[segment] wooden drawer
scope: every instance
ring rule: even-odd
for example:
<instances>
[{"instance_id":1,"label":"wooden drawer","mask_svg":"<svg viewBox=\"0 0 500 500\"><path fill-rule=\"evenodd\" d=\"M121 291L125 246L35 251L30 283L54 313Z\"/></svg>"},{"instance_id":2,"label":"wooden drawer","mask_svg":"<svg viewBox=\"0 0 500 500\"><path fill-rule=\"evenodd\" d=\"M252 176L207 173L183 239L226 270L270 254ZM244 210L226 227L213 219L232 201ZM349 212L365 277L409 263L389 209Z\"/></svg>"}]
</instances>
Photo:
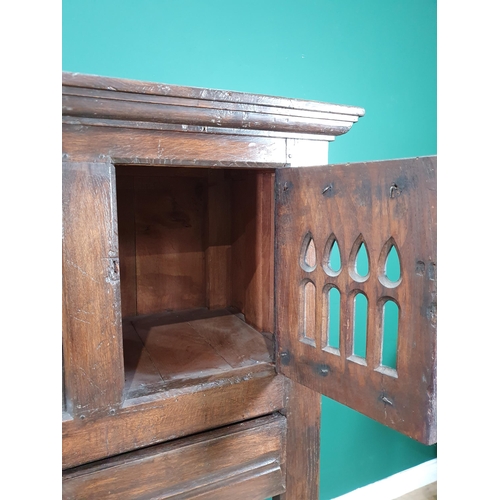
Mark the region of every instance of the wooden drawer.
<instances>
[{"instance_id":1,"label":"wooden drawer","mask_svg":"<svg viewBox=\"0 0 500 500\"><path fill-rule=\"evenodd\" d=\"M283 493L285 481L283 467L285 450L286 418L279 414L268 416L150 447L68 470L63 473L63 499L76 499L173 499L222 500L226 499L257 500Z\"/></svg>"}]
</instances>

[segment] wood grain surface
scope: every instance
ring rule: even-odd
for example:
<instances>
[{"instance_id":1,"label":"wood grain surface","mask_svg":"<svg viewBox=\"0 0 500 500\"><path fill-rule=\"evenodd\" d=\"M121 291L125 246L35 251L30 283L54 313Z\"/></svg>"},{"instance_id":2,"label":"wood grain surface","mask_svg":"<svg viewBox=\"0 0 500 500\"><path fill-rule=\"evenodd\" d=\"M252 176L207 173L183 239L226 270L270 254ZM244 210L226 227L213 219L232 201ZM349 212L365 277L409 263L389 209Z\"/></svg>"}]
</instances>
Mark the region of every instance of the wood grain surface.
<instances>
[{"instance_id":1,"label":"wood grain surface","mask_svg":"<svg viewBox=\"0 0 500 500\"><path fill-rule=\"evenodd\" d=\"M320 440L321 394L310 389L287 378L286 393L286 407L282 411L287 419L287 442L285 467L286 481L286 491L280 495L272 498L274 500L296 500L300 499L317 500L319 496L319 460Z\"/></svg>"},{"instance_id":2,"label":"wood grain surface","mask_svg":"<svg viewBox=\"0 0 500 500\"><path fill-rule=\"evenodd\" d=\"M273 369L273 341L249 326L239 317L227 310L209 311L202 309L177 313L162 313L123 319L124 331L127 326L127 343L124 347L125 355L125 381L128 399L161 390L184 387L236 376L248 376L259 371Z\"/></svg>"},{"instance_id":3,"label":"wood grain surface","mask_svg":"<svg viewBox=\"0 0 500 500\"><path fill-rule=\"evenodd\" d=\"M221 499L228 498L249 499L264 498L284 491L282 467L285 443L286 419L278 414L269 416L141 450L66 471L63 475L63 498L89 500L103 498L125 500L152 498L173 499Z\"/></svg>"},{"instance_id":4,"label":"wood grain surface","mask_svg":"<svg viewBox=\"0 0 500 500\"><path fill-rule=\"evenodd\" d=\"M254 373L218 379L211 383L206 383L160 392L128 400L115 413L101 416L97 419L72 419L63 421L63 465L64 469L143 447L264 415L280 410L285 406L284 377L276 375L274 366Z\"/></svg>"},{"instance_id":5,"label":"wood grain surface","mask_svg":"<svg viewBox=\"0 0 500 500\"><path fill-rule=\"evenodd\" d=\"M121 335L121 316L115 183L113 166L109 164L63 163L63 345L66 406L75 418L84 419L114 410L121 405L124 385L122 344Z\"/></svg>"},{"instance_id":6,"label":"wood grain surface","mask_svg":"<svg viewBox=\"0 0 500 500\"><path fill-rule=\"evenodd\" d=\"M277 175L277 326L280 372L297 381L426 444L435 443L436 436L436 157L426 157L418 159L278 170ZM397 354L397 369L382 366L381 357L383 304L390 299L399 306L399 324ZM328 348L326 315L323 297L331 287L337 287L341 294L341 325L340 348L338 355ZM366 358L353 355L353 298L359 291L368 297L368 326ZM342 269L336 277L325 271L323 253L328 251L327 244L332 234L336 236L342 258ZM385 276L385 259L391 243L397 244L401 265L401 279L396 283L389 283ZM310 329L304 320L304 311L310 311L303 303L305 294L300 292L308 282L314 283L316 290L314 339L310 339ZM303 241L307 234L312 234L319 255L318 264L313 270L301 265ZM357 274L355 263L356 251L363 241L368 251L370 271L367 278Z\"/></svg>"},{"instance_id":7,"label":"wood grain surface","mask_svg":"<svg viewBox=\"0 0 500 500\"><path fill-rule=\"evenodd\" d=\"M232 282L231 295L231 305L236 307L244 313L248 323L254 326L260 331L274 332L274 172L234 171L231 177L232 194L231 231L232 250L231 269Z\"/></svg>"},{"instance_id":8,"label":"wood grain surface","mask_svg":"<svg viewBox=\"0 0 500 500\"><path fill-rule=\"evenodd\" d=\"M265 131L294 132L334 136L346 133L364 112L363 108L244 93L166 85L75 74L63 73L63 113L68 116L120 120L126 119L142 122L153 122Z\"/></svg>"},{"instance_id":9,"label":"wood grain surface","mask_svg":"<svg viewBox=\"0 0 500 500\"><path fill-rule=\"evenodd\" d=\"M217 166L223 162L248 168L247 163L251 162L256 169L261 164L272 162L283 164L287 163L285 138L272 138L256 136L242 136L231 134L232 130L221 136L204 132L187 133L182 131L170 131L136 128L131 124L123 124L109 123L105 126L70 122L63 124L63 156L66 161L99 161L108 160L117 165L121 164L158 165L176 163L180 165L195 166L204 165Z\"/></svg>"}]
</instances>

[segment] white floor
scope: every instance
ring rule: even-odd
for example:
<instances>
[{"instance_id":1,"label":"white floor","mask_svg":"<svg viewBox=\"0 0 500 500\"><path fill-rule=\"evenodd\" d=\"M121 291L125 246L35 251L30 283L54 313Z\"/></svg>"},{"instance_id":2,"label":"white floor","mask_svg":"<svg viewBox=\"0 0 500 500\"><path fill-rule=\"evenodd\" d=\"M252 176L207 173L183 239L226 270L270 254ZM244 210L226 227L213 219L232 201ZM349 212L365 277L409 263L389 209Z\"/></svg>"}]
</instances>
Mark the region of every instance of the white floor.
<instances>
[{"instance_id":1,"label":"white floor","mask_svg":"<svg viewBox=\"0 0 500 500\"><path fill-rule=\"evenodd\" d=\"M386 478L358 489L336 498L335 500L393 500L410 492L434 482L437 480L437 459L434 459Z\"/></svg>"}]
</instances>

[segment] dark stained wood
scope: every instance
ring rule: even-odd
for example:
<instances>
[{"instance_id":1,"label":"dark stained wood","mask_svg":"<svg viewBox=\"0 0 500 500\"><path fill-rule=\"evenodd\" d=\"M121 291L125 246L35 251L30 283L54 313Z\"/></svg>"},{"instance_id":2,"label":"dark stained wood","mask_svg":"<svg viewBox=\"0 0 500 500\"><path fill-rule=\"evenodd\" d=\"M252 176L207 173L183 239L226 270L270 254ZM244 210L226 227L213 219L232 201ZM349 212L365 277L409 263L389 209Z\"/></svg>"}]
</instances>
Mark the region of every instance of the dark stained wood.
<instances>
[{"instance_id":1,"label":"dark stained wood","mask_svg":"<svg viewBox=\"0 0 500 500\"><path fill-rule=\"evenodd\" d=\"M237 171L232 175L232 252L231 256L232 296L231 304L241 310L245 315L246 321L261 331L274 332L274 184L274 172L243 172Z\"/></svg>"},{"instance_id":2,"label":"dark stained wood","mask_svg":"<svg viewBox=\"0 0 500 500\"><path fill-rule=\"evenodd\" d=\"M273 500L293 500L300 499L317 500L319 493L319 461L321 402L320 394L287 378L287 393L286 406L283 412L287 417L286 457L285 466L286 482L286 492L273 498Z\"/></svg>"},{"instance_id":3,"label":"dark stained wood","mask_svg":"<svg viewBox=\"0 0 500 500\"><path fill-rule=\"evenodd\" d=\"M249 499L264 498L284 491L282 467L286 425L286 419L278 414L235 425L119 456L67 471L63 475L63 498L88 500L105 498L121 500L151 498L192 499L213 499L228 498Z\"/></svg>"},{"instance_id":4,"label":"dark stained wood","mask_svg":"<svg viewBox=\"0 0 500 500\"><path fill-rule=\"evenodd\" d=\"M247 321L261 331L273 331L274 259L274 172L265 170L249 170L237 173L226 170L119 166L118 171L118 198L120 249L126 272L121 288L122 298L130 307L123 308L123 314L133 313L145 314L167 310L179 310L204 306L215 309L236 305L247 317ZM135 268L136 277L130 276Z\"/></svg>"},{"instance_id":5,"label":"dark stained wood","mask_svg":"<svg viewBox=\"0 0 500 500\"><path fill-rule=\"evenodd\" d=\"M214 90L162 85L66 73L63 77L63 129L63 153L73 161L93 160L103 156L116 163L131 162L140 163L170 161L180 158L187 161L221 161L294 163L294 165L315 163L327 150L327 141L333 140L337 135L346 133L364 112L362 108L301 100ZM311 137L317 144L309 148L302 147ZM189 157L189 151L197 151L195 156Z\"/></svg>"},{"instance_id":6,"label":"dark stained wood","mask_svg":"<svg viewBox=\"0 0 500 500\"><path fill-rule=\"evenodd\" d=\"M122 91L118 93L114 91L85 88L77 88L63 85L63 95L69 103L75 98L99 100L104 101L108 100L121 102L123 107L130 105L132 109L139 104L154 104L158 110L163 110L163 116L170 116L167 112L170 108L174 108L174 113L170 113L175 119L175 112L180 107L185 113L191 108L196 108L198 112L198 120L194 119L193 123L199 122L205 112L205 117L217 110L227 112L228 117L235 116L234 112L240 112L244 111L255 114L270 114L299 117L323 119L333 121L334 114L337 121L355 122L363 110L355 107L330 104L318 103L323 109L314 110L305 108L311 101L305 101L295 100L300 105L293 107L289 106L267 105L263 103L214 100L204 98L200 99L184 96L144 94ZM77 110L71 109L64 110L70 115L75 117L79 111L83 116L104 118L106 111L101 112L99 104L94 103L90 106L86 105ZM221 120L210 120L210 124L215 124L223 129ZM300 102L307 105L301 109ZM249 121L247 117L245 122L248 128Z\"/></svg>"},{"instance_id":7,"label":"dark stained wood","mask_svg":"<svg viewBox=\"0 0 500 500\"><path fill-rule=\"evenodd\" d=\"M279 353L279 370L293 379L424 443L433 444L436 436L436 157L425 157L419 159L401 160L301 169L288 169L277 172L277 322ZM342 270L337 277L329 276L319 264L314 271L305 271L299 264L301 245L307 232L313 235L318 252L323 252L333 231L337 238L342 258ZM382 308L386 299L393 299L400 307L397 355L397 370L381 366ZM332 286L337 286L341 294L341 325L340 356L324 350L327 345L323 295ZM352 355L353 316L352 307L354 294L358 291L365 293L369 302L367 348L366 360ZM301 311L300 290L304 280L311 280L316 285L315 347L300 332L300 314L290 312ZM385 256L393 240L399 249L401 268L401 283L391 285L384 277ZM364 280L355 274L355 251L363 240L369 253L370 275ZM321 254L317 263L324 262Z\"/></svg>"},{"instance_id":8,"label":"dark stained wood","mask_svg":"<svg viewBox=\"0 0 500 500\"><path fill-rule=\"evenodd\" d=\"M196 107L201 108L227 110L259 110L263 113L289 114L306 117L310 116L323 117L326 113L330 117L334 114L343 115L342 119L355 122L358 116L364 116L364 109L358 107L288 98L211 89L160 84L105 77L63 73L63 94L69 96L78 96L110 99ZM115 83L115 87L109 87Z\"/></svg>"},{"instance_id":9,"label":"dark stained wood","mask_svg":"<svg viewBox=\"0 0 500 500\"><path fill-rule=\"evenodd\" d=\"M267 133L278 130L282 131L285 123L282 123L283 117L291 116L296 119L303 134L312 134L311 130L298 120L302 118L326 121L332 129L334 125L352 126L364 110L343 105L330 105L332 109L314 110L275 106L252 103L229 102L156 95L140 95L128 92L110 92L106 90L80 89L63 86L63 111L65 115L76 117L84 117L90 120L119 120L120 116L126 119L139 115L141 124L155 122L165 124L186 123L180 119L184 116L190 116L190 126L201 126L202 124L224 130L230 127L235 131L237 126L244 130L263 131ZM251 118L263 117L269 119L269 115L278 116L277 124L262 128L262 123L254 124ZM320 136L330 136L325 131ZM128 107L128 114L122 111ZM296 129L287 129L289 133ZM248 113L242 117L240 113ZM239 122L236 117L242 118Z\"/></svg>"},{"instance_id":10,"label":"dark stained wood","mask_svg":"<svg viewBox=\"0 0 500 500\"><path fill-rule=\"evenodd\" d=\"M68 412L81 419L116 409L121 404L124 381L121 330L118 251L114 166L107 164L63 163L63 340L65 389Z\"/></svg>"},{"instance_id":11,"label":"dark stained wood","mask_svg":"<svg viewBox=\"0 0 500 500\"><path fill-rule=\"evenodd\" d=\"M220 170L210 170L208 181L208 194L205 237L206 241L205 259L206 271L206 304L208 308L213 309L223 308L230 305L231 280L230 274L231 252L231 185L226 171Z\"/></svg>"},{"instance_id":12,"label":"dark stained wood","mask_svg":"<svg viewBox=\"0 0 500 500\"><path fill-rule=\"evenodd\" d=\"M135 266L137 275L135 280L137 287L135 294L128 291L134 285L129 278L122 285L122 293L129 302L136 301L138 313L143 314L169 309L176 310L205 306L214 309L235 305L247 316L247 321L256 326L259 330L272 331L273 327L274 175L272 171L249 171L233 174L226 170L141 167L118 167L120 182L118 188L124 187L124 194L119 191L120 237L121 253L127 258L136 247L136 255L126 267L127 271ZM131 196L129 186L134 190Z\"/></svg>"},{"instance_id":13,"label":"dark stained wood","mask_svg":"<svg viewBox=\"0 0 500 500\"><path fill-rule=\"evenodd\" d=\"M274 307L274 268L275 236L275 222L274 218L275 208L274 192L275 176L274 172L258 172L257 177L257 236L256 240L257 250L257 269L256 276L258 280L254 295L252 298L255 322L259 330L275 332Z\"/></svg>"},{"instance_id":14,"label":"dark stained wood","mask_svg":"<svg viewBox=\"0 0 500 500\"><path fill-rule=\"evenodd\" d=\"M248 173L257 177L261 174L274 174L275 170L279 168L288 168L289 164L279 163L233 162L224 162L214 161L213 163L206 161L202 161L199 165L196 161L190 162L188 159L185 166L181 160L165 160L165 163L151 164L131 164L127 163L116 165L120 176L163 177L186 177L211 179L211 184L216 184L223 178L227 178L231 181L234 176L235 172Z\"/></svg>"},{"instance_id":15,"label":"dark stained wood","mask_svg":"<svg viewBox=\"0 0 500 500\"><path fill-rule=\"evenodd\" d=\"M63 114L75 117L86 117L96 119L126 119L144 122L154 122L186 124L227 128L304 133L333 136L346 133L364 112L363 108L243 93L175 86L66 73L63 77Z\"/></svg>"},{"instance_id":16,"label":"dark stained wood","mask_svg":"<svg viewBox=\"0 0 500 500\"><path fill-rule=\"evenodd\" d=\"M229 377L252 376L261 371L269 372L274 355L274 345L271 338L256 331L230 310L209 311L205 309L160 313L123 319L123 329L125 368L125 389L127 399L142 396L167 389L180 388L195 384L209 383Z\"/></svg>"},{"instance_id":17,"label":"dark stained wood","mask_svg":"<svg viewBox=\"0 0 500 500\"><path fill-rule=\"evenodd\" d=\"M272 346L267 338L246 324L241 319L225 310L204 313L200 310L190 312L157 314L123 320L136 332L135 343L130 346L135 350L142 348L142 352L133 357L138 360L150 359L153 365L161 376L161 380L153 379L150 375L149 364L143 378L140 365L126 364L126 379L134 379L134 385L128 394L129 398L138 391L143 395L150 386L156 390L163 388L184 387L188 384L198 384L238 375L246 375L271 368ZM172 314L179 321L172 321Z\"/></svg>"},{"instance_id":18,"label":"dark stained wood","mask_svg":"<svg viewBox=\"0 0 500 500\"><path fill-rule=\"evenodd\" d=\"M134 394L144 392L147 387L160 388L164 387L165 383L148 350L144 348L144 345L129 319L124 318L122 322L124 363L125 387L124 388L126 397L130 397Z\"/></svg>"},{"instance_id":19,"label":"dark stained wood","mask_svg":"<svg viewBox=\"0 0 500 500\"><path fill-rule=\"evenodd\" d=\"M151 122L142 122L122 120L104 119L97 119L81 117L62 116L62 122L63 126L91 127L100 128L104 133L107 128L120 128L138 130L149 130L169 132L193 133L207 135L240 136L247 136L245 140L250 141L255 138L264 138L284 140L285 143L291 140L301 142L325 142L335 140L336 136L323 135L319 136L304 133L284 132L230 128L221 128L221 127L179 124ZM121 163L131 163L138 164L137 159L124 157L120 159ZM176 159L167 158L161 159L152 160L161 164L178 160ZM198 160L192 158L193 166L199 166L204 160ZM227 160L210 160L219 163L227 163ZM259 163L257 160L248 160L248 164L254 162ZM245 163L245 160L241 159L238 163ZM250 147L253 143L249 142ZM312 164L308 162L305 164Z\"/></svg>"},{"instance_id":20,"label":"dark stained wood","mask_svg":"<svg viewBox=\"0 0 500 500\"><path fill-rule=\"evenodd\" d=\"M62 376L61 380L62 384L62 389L61 393L62 397L62 410L63 414L67 413L66 398L65 387L65 383L64 378L65 380L64 371L64 346L62 350L62 355L61 359L62 363ZM64 308L64 303L63 306Z\"/></svg>"},{"instance_id":21,"label":"dark stained wood","mask_svg":"<svg viewBox=\"0 0 500 500\"><path fill-rule=\"evenodd\" d=\"M135 121L180 124L189 123L204 126L217 126L227 128L239 128L251 130L270 130L284 132L292 132L298 130L316 135L323 135L334 136L346 133L357 119L356 115L335 115L334 119L326 113L321 119L311 113L306 118L289 113L285 115L275 113L273 108L266 112L256 111L250 109L225 111L218 108L194 107L190 106L154 103L139 101L112 99L103 94L98 101L93 97L69 95L63 95L63 114L75 117L93 117L110 120L122 120L126 119Z\"/></svg>"},{"instance_id":22,"label":"dark stained wood","mask_svg":"<svg viewBox=\"0 0 500 500\"><path fill-rule=\"evenodd\" d=\"M234 498L252 500L256 498L263 499L275 494L274 492L283 490L282 471L276 461L265 465L254 470L247 471L235 478L236 480L231 479L217 483L217 489L212 490L211 485L207 485L203 490L197 492L195 496L188 497L194 500L234 500Z\"/></svg>"},{"instance_id":23,"label":"dark stained wood","mask_svg":"<svg viewBox=\"0 0 500 500\"><path fill-rule=\"evenodd\" d=\"M146 349L150 354L154 363L158 368L164 380L168 382L178 380L182 384L191 379L196 379L201 376L210 376L229 371L231 367L205 340L189 323L176 324L155 326L145 331L136 326Z\"/></svg>"},{"instance_id":24,"label":"dark stained wood","mask_svg":"<svg viewBox=\"0 0 500 500\"><path fill-rule=\"evenodd\" d=\"M137 315L136 248L135 194L134 177L128 176L120 175L120 168L116 168L116 183L118 226L120 272L120 285L122 316Z\"/></svg>"},{"instance_id":25,"label":"dark stained wood","mask_svg":"<svg viewBox=\"0 0 500 500\"><path fill-rule=\"evenodd\" d=\"M273 366L264 370L250 375L246 374L217 380L213 382L161 392L125 401L122 407L113 414L103 416L95 421L75 419L63 421L63 468L73 467L110 456L120 454L139 448L264 415L277 411L284 407L284 377L277 376Z\"/></svg>"},{"instance_id":26,"label":"dark stained wood","mask_svg":"<svg viewBox=\"0 0 500 500\"><path fill-rule=\"evenodd\" d=\"M271 162L283 164L287 163L286 150L286 139L270 138L254 136L219 135L202 132L198 133L173 132L158 130L146 130L129 126L125 127L115 126L106 127L75 124L63 124L63 158L68 161L101 161L108 159L115 164L162 164L177 160L180 164L196 166L200 164L216 165L222 162L238 162L243 165L247 162L260 163L267 163Z\"/></svg>"},{"instance_id":27,"label":"dark stained wood","mask_svg":"<svg viewBox=\"0 0 500 500\"><path fill-rule=\"evenodd\" d=\"M232 368L249 367L264 363L269 363L272 361L273 347L267 338L249 326L235 315L215 317L207 321L202 319L190 322L190 324L198 333Z\"/></svg>"},{"instance_id":28,"label":"dark stained wood","mask_svg":"<svg viewBox=\"0 0 500 500\"><path fill-rule=\"evenodd\" d=\"M435 203L435 158L320 168L285 168L325 164L330 140L347 131L365 112L361 108L234 92L156 84L76 74L63 74L64 245L63 352L64 363L63 468L89 465L65 474L70 498L126 498L143 489L142 498L162 497L155 492L171 488L170 477L180 486L168 498L212 499L286 497L290 500L317 500L318 486L320 396L317 390L425 443L435 442L435 338L436 316ZM388 297L400 305L397 370L381 366L381 308ZM352 298L360 290L369 298L367 359L352 356ZM269 461L263 447L278 442L269 433L277 417L269 417L266 424L244 424L237 433L226 427L208 436L205 431L279 411L286 415L288 445L285 455L282 436ZM341 338L339 351L327 347L325 296L332 285L341 291ZM398 246L402 270L401 283L393 286L383 276L384 259L392 241ZM326 243L334 231L344 261L339 277L324 271ZM371 274L363 281L355 273L355 248L364 241L370 257ZM313 235L316 253L306 255L312 269L300 265L300 249L306 233ZM279 369L295 382L276 374L273 362L274 332L278 332ZM176 473L165 477L165 458L175 456ZM202 432L199 436L140 451L136 450ZM275 226L277 230L276 273L274 268ZM286 494L283 488L283 462L286 466ZM134 316L168 309L174 312ZM118 232L115 188L118 192ZM275 221L275 182L278 215Z\"/></svg>"},{"instance_id":29,"label":"dark stained wood","mask_svg":"<svg viewBox=\"0 0 500 500\"><path fill-rule=\"evenodd\" d=\"M170 309L185 309L205 306L206 302L205 267L203 233L207 187L206 178L189 178L177 176L163 177L152 177L136 176L135 181L135 206L137 290L137 314L145 314Z\"/></svg>"}]
</instances>

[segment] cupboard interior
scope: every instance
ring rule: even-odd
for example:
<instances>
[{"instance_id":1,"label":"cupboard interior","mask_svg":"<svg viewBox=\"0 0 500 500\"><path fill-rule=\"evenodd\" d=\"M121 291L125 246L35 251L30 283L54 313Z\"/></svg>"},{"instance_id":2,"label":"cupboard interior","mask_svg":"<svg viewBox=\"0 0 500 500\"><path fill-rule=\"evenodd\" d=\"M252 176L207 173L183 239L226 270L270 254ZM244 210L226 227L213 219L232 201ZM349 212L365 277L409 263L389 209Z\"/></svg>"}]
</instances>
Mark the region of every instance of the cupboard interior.
<instances>
[{"instance_id":1,"label":"cupboard interior","mask_svg":"<svg viewBox=\"0 0 500 500\"><path fill-rule=\"evenodd\" d=\"M269 368L273 362L274 296L274 172L270 170L127 166L117 166L116 177L121 298L126 397L131 398L157 391L213 381L223 377L252 374Z\"/></svg>"}]
</instances>

